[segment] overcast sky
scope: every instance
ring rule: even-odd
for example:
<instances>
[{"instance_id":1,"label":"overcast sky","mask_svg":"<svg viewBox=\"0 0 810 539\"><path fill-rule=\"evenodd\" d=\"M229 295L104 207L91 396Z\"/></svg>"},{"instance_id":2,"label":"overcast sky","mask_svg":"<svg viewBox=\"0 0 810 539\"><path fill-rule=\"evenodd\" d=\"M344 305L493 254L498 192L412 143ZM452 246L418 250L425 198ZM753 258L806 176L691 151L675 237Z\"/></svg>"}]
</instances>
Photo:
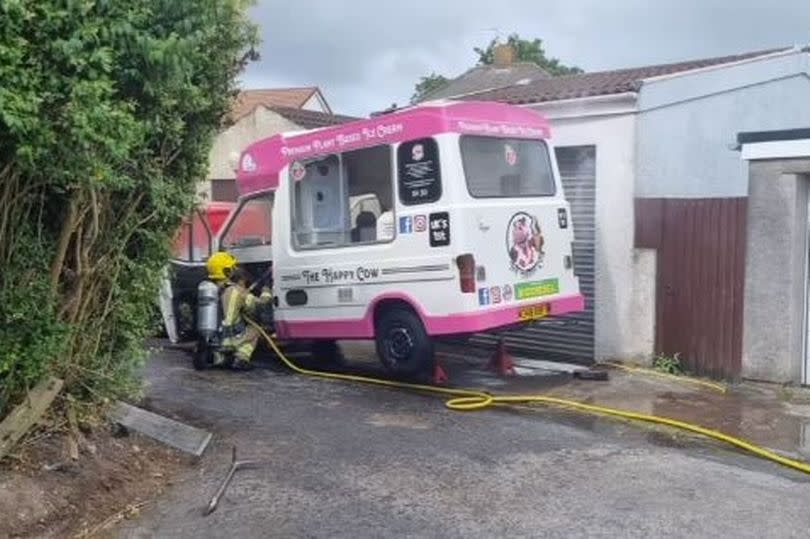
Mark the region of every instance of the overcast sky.
<instances>
[{"instance_id":1,"label":"overcast sky","mask_svg":"<svg viewBox=\"0 0 810 539\"><path fill-rule=\"evenodd\" d=\"M499 31L503 37L515 31L525 38L542 38L547 54L590 71L628 67L731 54L783 46L810 43L810 0L411 0L397 3L386 0L259 0L252 13L262 35L261 60L249 67L242 80L246 88L318 85L335 112L362 116L395 103L406 104L419 77L432 71L453 77L475 64L474 46L486 44Z\"/></svg>"}]
</instances>

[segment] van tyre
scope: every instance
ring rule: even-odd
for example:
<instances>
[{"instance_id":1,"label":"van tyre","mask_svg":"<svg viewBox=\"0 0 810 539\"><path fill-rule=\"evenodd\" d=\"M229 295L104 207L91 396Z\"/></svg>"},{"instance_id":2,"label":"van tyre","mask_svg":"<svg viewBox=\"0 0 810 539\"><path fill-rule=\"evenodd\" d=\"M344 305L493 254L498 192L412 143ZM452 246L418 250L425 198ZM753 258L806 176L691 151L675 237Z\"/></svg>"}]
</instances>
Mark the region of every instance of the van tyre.
<instances>
[{"instance_id":1,"label":"van tyre","mask_svg":"<svg viewBox=\"0 0 810 539\"><path fill-rule=\"evenodd\" d=\"M420 319L413 311L403 308L392 308L383 312L376 323L375 332L376 349L379 359L388 371L397 375L411 376L430 372L434 365L434 346Z\"/></svg>"}]
</instances>

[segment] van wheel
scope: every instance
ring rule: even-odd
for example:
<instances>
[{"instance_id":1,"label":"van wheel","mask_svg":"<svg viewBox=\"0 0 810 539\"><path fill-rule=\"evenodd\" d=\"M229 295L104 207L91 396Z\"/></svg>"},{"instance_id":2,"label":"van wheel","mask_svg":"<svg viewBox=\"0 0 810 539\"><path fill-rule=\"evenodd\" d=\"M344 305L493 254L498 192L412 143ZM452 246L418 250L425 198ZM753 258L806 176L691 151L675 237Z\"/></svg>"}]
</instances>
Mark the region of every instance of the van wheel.
<instances>
[{"instance_id":1,"label":"van wheel","mask_svg":"<svg viewBox=\"0 0 810 539\"><path fill-rule=\"evenodd\" d=\"M377 354L381 362L387 370L395 374L408 376L430 371L434 364L434 346L420 319L413 311L402 308L393 308L385 311L379 318L375 328L375 337Z\"/></svg>"},{"instance_id":2,"label":"van wheel","mask_svg":"<svg viewBox=\"0 0 810 539\"><path fill-rule=\"evenodd\" d=\"M318 340L311 343L311 353L314 360L320 363L324 363L330 365L340 366L344 364L345 360L341 350L336 341L332 340Z\"/></svg>"}]
</instances>

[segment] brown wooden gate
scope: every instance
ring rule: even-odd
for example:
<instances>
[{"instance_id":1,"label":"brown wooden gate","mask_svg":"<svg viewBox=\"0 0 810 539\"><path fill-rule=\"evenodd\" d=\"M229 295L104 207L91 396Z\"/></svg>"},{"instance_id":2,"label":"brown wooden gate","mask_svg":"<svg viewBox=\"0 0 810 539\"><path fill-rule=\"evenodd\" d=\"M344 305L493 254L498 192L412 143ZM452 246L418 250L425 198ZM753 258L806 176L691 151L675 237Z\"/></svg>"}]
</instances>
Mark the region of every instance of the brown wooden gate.
<instances>
[{"instance_id":1,"label":"brown wooden gate","mask_svg":"<svg viewBox=\"0 0 810 539\"><path fill-rule=\"evenodd\" d=\"M746 233L746 198L714 198L710 199L636 199L636 230L635 243L638 248L657 248L656 325L656 353L679 354L684 367L695 374L734 380L739 379L741 371L742 326Z\"/></svg>"}]
</instances>

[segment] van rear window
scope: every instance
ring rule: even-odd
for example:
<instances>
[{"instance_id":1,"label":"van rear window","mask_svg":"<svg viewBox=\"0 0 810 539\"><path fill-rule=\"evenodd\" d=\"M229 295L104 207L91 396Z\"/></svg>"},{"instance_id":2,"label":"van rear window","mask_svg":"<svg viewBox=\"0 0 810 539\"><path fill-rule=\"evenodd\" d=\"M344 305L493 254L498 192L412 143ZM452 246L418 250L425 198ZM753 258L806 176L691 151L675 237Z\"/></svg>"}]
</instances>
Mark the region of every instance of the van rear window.
<instances>
[{"instance_id":1,"label":"van rear window","mask_svg":"<svg viewBox=\"0 0 810 539\"><path fill-rule=\"evenodd\" d=\"M523 197L554 195L556 191L548 149L544 142L537 140L513 139L473 136L462 136L460 141L462 160L469 194L476 198Z\"/></svg>"}]
</instances>

